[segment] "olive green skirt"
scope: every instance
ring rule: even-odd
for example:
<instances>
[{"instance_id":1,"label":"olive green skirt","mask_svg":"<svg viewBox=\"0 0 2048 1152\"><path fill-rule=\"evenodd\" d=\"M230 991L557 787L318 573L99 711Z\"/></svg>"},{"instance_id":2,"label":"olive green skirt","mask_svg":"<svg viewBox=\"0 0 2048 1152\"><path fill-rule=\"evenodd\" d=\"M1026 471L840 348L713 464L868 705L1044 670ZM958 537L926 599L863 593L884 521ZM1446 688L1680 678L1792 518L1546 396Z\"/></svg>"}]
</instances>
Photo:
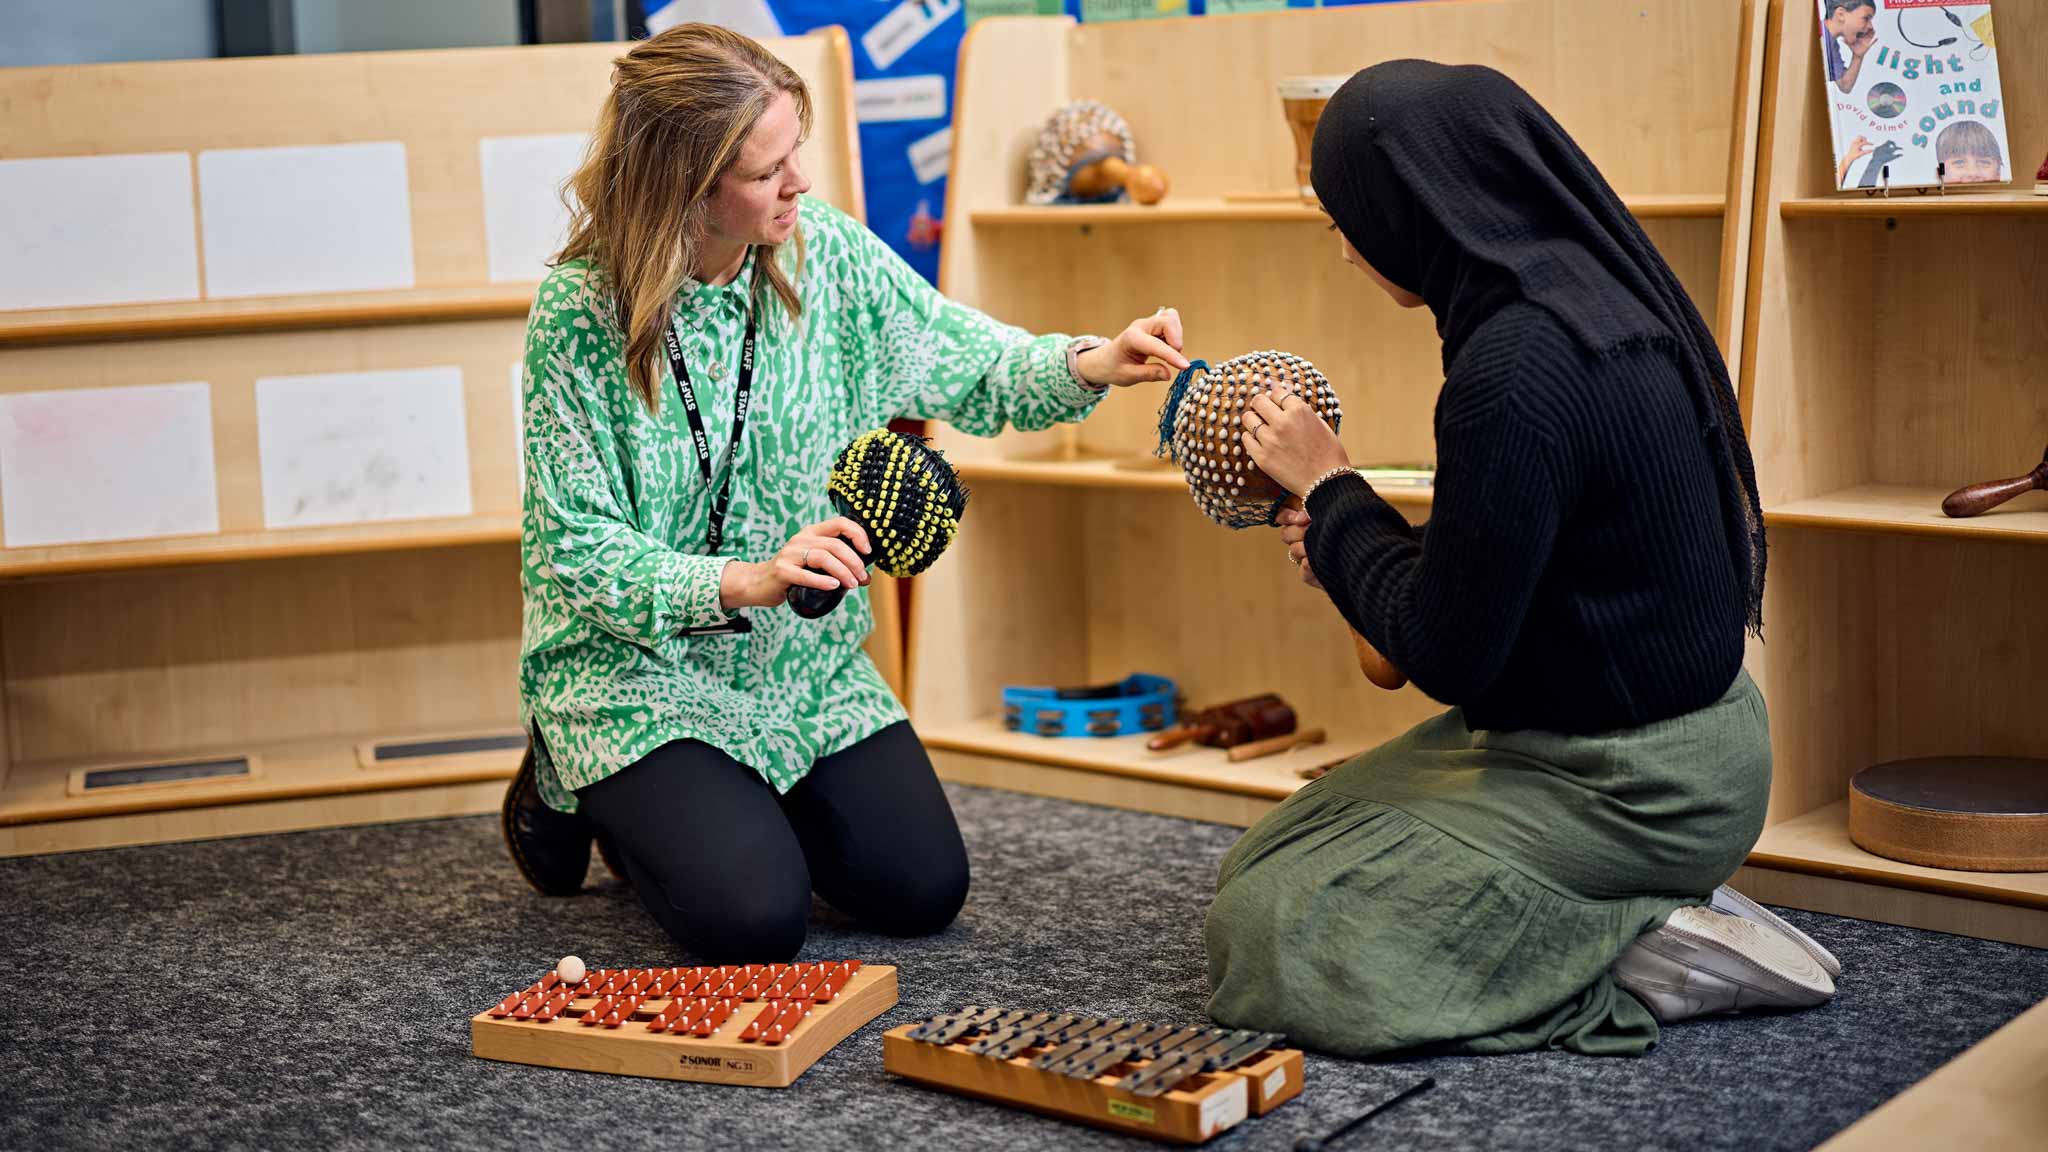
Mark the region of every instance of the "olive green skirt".
<instances>
[{"instance_id":1,"label":"olive green skirt","mask_svg":"<svg viewBox=\"0 0 2048 1152\"><path fill-rule=\"evenodd\" d=\"M1657 1023L1642 1004L1616 985L1607 970L1626 945L1683 906L1701 903L1738 868L1762 830L1770 783L1769 727L1761 694L1745 671L1717 702L1695 713L1643 727L1588 736L1472 730L1456 707L1310 783L1253 826L1225 857L1206 930L1214 1019L1227 1026L1286 1032L1296 1044L1356 1057L1409 1049L1493 1054L1556 1047L1592 1054L1640 1054L1657 1040Z\"/></svg>"}]
</instances>

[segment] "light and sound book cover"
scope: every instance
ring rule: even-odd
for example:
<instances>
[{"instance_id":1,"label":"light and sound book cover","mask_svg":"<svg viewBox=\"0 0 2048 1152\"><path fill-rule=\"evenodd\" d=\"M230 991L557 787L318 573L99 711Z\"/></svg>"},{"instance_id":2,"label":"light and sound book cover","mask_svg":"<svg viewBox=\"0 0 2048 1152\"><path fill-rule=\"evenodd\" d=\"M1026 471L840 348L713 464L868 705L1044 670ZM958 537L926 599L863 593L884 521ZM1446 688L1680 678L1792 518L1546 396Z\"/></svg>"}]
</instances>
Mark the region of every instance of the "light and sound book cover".
<instances>
[{"instance_id":1,"label":"light and sound book cover","mask_svg":"<svg viewBox=\"0 0 2048 1152\"><path fill-rule=\"evenodd\" d=\"M1819 34L1824 90L1831 115L1837 189L1844 191L2008 183L2013 177L1997 63L1991 3L1944 3L1939 0L1818 0Z\"/></svg>"}]
</instances>

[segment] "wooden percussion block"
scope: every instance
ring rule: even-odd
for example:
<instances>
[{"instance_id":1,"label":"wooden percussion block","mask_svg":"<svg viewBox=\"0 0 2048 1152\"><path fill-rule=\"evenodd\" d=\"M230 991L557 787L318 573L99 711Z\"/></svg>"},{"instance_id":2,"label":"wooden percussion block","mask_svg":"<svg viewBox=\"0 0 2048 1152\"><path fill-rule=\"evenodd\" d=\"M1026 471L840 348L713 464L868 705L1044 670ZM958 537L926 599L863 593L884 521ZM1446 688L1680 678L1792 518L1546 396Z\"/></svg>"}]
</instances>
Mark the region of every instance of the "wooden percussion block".
<instances>
[{"instance_id":1,"label":"wooden percussion block","mask_svg":"<svg viewBox=\"0 0 2048 1152\"><path fill-rule=\"evenodd\" d=\"M2048 872L2048 760L1984 757L1909 759L1878 765L1858 773L1850 782L1849 833L1853 843L1874 855L1928 867L1985 872Z\"/></svg>"},{"instance_id":2,"label":"wooden percussion block","mask_svg":"<svg viewBox=\"0 0 2048 1152\"><path fill-rule=\"evenodd\" d=\"M1005 1060L972 1054L965 1043L937 1044L910 1039L918 1024L905 1024L884 1033L884 1066L888 1072L940 1089L1116 1131L1179 1144L1200 1144L1251 1116L1263 1115L1299 1095L1303 1086L1303 1053L1297 1049L1272 1049L1249 1062L1224 1071L1198 1073L1163 1094L1142 1096L1118 1087L1118 1081L1145 1065L1143 1059L1117 1064L1092 1079L1076 1079L1033 1066L1043 1048L1032 1046Z\"/></svg>"},{"instance_id":3,"label":"wooden percussion block","mask_svg":"<svg viewBox=\"0 0 2048 1152\"><path fill-rule=\"evenodd\" d=\"M835 965L782 964L658 969L603 969L591 971L581 985L568 990L549 976L471 1018L472 1055L488 1059L602 1073L760 1087L786 1087L839 1042L898 1002L896 968L862 964L843 977L830 974Z\"/></svg>"}]
</instances>

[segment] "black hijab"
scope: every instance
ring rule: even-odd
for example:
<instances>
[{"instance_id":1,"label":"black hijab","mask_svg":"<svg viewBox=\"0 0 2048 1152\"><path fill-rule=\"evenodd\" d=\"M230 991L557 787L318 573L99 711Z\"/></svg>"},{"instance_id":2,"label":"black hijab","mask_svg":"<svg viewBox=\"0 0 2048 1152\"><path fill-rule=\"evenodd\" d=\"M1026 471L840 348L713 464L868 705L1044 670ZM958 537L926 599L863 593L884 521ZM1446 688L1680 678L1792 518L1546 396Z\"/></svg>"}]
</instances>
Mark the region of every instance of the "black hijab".
<instances>
[{"instance_id":1,"label":"black hijab","mask_svg":"<svg viewBox=\"0 0 2048 1152\"><path fill-rule=\"evenodd\" d=\"M1549 313L1595 358L1643 344L1667 348L1689 382L1704 439L1722 472L1721 503L1738 584L1747 589L1749 629L1759 633L1766 546L1753 464L1726 364L1699 312L1629 211L1567 133L1515 82L1489 68L1400 59L1364 69L1339 88L1321 115L1312 146L1312 181L1319 198L1352 247L1387 280L1422 297L1436 317L1447 375L1466 341L1489 317L1510 304L1524 301Z\"/></svg>"}]
</instances>

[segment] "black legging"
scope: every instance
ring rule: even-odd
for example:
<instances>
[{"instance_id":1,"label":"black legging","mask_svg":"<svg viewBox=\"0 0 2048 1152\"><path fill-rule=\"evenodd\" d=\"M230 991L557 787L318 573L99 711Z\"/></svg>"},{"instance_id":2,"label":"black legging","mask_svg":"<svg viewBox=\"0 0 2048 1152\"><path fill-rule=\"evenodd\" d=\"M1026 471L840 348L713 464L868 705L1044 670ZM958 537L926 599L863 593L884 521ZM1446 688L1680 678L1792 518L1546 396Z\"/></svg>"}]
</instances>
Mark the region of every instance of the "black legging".
<instances>
[{"instance_id":1,"label":"black legging","mask_svg":"<svg viewBox=\"0 0 2048 1152\"><path fill-rule=\"evenodd\" d=\"M716 748L697 741L674 741L606 779L578 790L579 803L622 860L645 908L688 953L705 963L783 962L795 957L805 938L811 892L870 929L902 935L933 933L951 922L964 902L969 876L965 845L928 757L908 722L899 722L817 763L799 783L780 797L757 773Z\"/></svg>"}]
</instances>

